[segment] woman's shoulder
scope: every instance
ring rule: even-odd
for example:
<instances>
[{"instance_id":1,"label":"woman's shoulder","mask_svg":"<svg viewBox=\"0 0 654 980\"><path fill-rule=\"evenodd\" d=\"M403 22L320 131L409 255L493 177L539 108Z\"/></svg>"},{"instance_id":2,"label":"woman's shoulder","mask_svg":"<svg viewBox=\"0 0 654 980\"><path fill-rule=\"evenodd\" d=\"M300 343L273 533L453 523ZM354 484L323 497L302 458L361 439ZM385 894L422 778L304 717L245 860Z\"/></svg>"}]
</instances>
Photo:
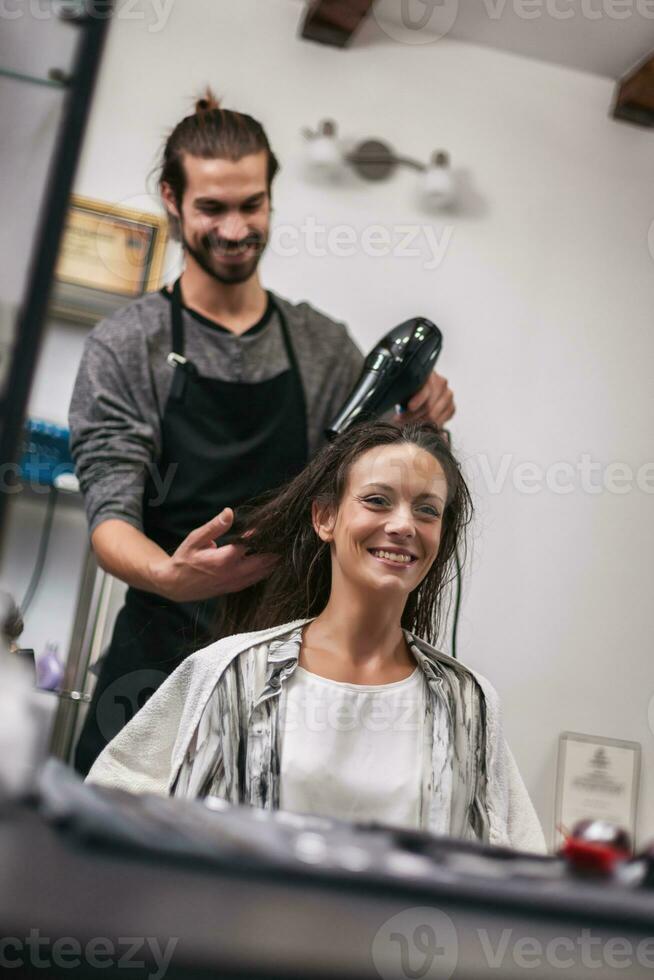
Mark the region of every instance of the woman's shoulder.
<instances>
[{"instance_id":1,"label":"woman's shoulder","mask_svg":"<svg viewBox=\"0 0 654 980\"><path fill-rule=\"evenodd\" d=\"M195 652L184 662L193 673L211 673L214 677L216 672L225 667L238 656L246 656L255 650L261 653L266 653L280 642L284 642L291 634L303 626L307 620L298 620L262 630L233 634L222 638Z\"/></svg>"},{"instance_id":2,"label":"woman's shoulder","mask_svg":"<svg viewBox=\"0 0 654 980\"><path fill-rule=\"evenodd\" d=\"M446 671L459 678L467 678L477 683L487 701L498 704L498 695L492 683L483 675L469 667L461 661L439 650L422 638L408 632L407 637L417 650L421 654L430 662L438 665L440 669Z\"/></svg>"}]
</instances>

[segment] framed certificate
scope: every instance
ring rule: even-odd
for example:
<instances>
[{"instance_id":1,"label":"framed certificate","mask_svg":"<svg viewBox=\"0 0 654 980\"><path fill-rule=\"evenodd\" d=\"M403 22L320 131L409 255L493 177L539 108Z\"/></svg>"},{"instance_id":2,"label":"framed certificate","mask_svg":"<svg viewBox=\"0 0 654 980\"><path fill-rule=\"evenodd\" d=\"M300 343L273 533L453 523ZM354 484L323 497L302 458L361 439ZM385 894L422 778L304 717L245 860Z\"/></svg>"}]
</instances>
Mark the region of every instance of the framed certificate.
<instances>
[{"instance_id":1,"label":"framed certificate","mask_svg":"<svg viewBox=\"0 0 654 980\"><path fill-rule=\"evenodd\" d=\"M639 743L566 732L560 735L558 756L555 819L555 847L559 846L563 839L562 830L569 832L577 821L584 819L602 819L612 822L629 831L634 842L635 837L640 769L641 747Z\"/></svg>"},{"instance_id":2,"label":"framed certificate","mask_svg":"<svg viewBox=\"0 0 654 980\"><path fill-rule=\"evenodd\" d=\"M143 293L158 287L162 270L167 234L167 220L162 216L109 204L78 196L72 196L56 270L51 315L78 322L92 324Z\"/></svg>"}]
</instances>

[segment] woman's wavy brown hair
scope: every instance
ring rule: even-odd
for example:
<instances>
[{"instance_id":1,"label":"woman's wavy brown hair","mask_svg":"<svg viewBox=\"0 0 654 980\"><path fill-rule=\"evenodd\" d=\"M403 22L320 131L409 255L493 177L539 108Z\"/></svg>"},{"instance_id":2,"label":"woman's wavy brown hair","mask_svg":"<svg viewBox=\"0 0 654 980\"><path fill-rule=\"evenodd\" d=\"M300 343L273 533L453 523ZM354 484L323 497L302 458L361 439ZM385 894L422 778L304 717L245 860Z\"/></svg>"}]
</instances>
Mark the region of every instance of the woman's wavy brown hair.
<instances>
[{"instance_id":1,"label":"woman's wavy brown hair","mask_svg":"<svg viewBox=\"0 0 654 980\"><path fill-rule=\"evenodd\" d=\"M436 641L443 618L443 593L453 576L457 550L465 547L465 529L472 517L472 503L468 489L444 435L431 423L408 424L402 427L386 422L367 422L355 425L324 447L288 485L239 510L234 527L249 553L279 555L279 561L268 579L241 592L223 597L219 602L216 638L232 634L271 627L295 620L316 617L327 605L331 587L331 555L329 545L318 537L312 524L312 504L337 507L343 496L352 464L368 450L391 445L412 444L428 452L442 465L449 490L443 514L439 552L427 575L409 596L402 617L402 627L432 643Z\"/></svg>"}]
</instances>

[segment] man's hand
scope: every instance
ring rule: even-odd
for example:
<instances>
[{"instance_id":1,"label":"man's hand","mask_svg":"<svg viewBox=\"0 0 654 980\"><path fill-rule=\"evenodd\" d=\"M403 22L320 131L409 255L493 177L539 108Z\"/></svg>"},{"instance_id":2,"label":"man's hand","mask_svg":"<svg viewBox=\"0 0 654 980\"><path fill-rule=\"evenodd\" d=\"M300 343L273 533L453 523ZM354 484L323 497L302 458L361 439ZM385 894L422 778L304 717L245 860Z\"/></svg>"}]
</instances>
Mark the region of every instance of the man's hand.
<instances>
[{"instance_id":1,"label":"man's hand","mask_svg":"<svg viewBox=\"0 0 654 980\"><path fill-rule=\"evenodd\" d=\"M272 570L277 559L273 556L246 555L244 546L230 544L218 547L215 541L229 530L234 520L234 512L226 507L220 514L188 535L172 556L154 562L151 568L153 580L157 593L176 602L199 600L242 590L266 577Z\"/></svg>"},{"instance_id":2,"label":"man's hand","mask_svg":"<svg viewBox=\"0 0 654 980\"><path fill-rule=\"evenodd\" d=\"M407 406L408 410L399 415L394 416L395 421L404 423L424 421L429 421L440 427L444 426L452 417L456 411L455 407L453 393L449 387L446 378L434 372L430 376L426 384L412 397Z\"/></svg>"},{"instance_id":3,"label":"man's hand","mask_svg":"<svg viewBox=\"0 0 654 980\"><path fill-rule=\"evenodd\" d=\"M103 569L134 588L161 595L175 602L200 600L244 589L267 576L277 560L271 556L246 556L243 545L217 546L215 540L227 533L234 521L233 510L227 508L203 526L192 531L171 556L141 531L122 519L109 518L101 522L92 533L92 543L98 562Z\"/></svg>"}]
</instances>

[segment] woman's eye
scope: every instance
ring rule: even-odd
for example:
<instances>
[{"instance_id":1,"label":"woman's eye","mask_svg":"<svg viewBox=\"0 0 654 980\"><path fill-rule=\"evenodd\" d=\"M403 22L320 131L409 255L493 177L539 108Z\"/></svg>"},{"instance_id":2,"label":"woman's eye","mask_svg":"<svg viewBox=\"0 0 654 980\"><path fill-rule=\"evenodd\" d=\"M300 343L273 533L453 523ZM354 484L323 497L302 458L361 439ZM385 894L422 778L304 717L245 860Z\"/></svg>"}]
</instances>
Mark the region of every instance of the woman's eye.
<instances>
[{"instance_id":1,"label":"woman's eye","mask_svg":"<svg viewBox=\"0 0 654 980\"><path fill-rule=\"evenodd\" d=\"M431 517L436 518L440 517L440 513L437 508L430 505L425 505L420 508L421 512L425 513L426 515Z\"/></svg>"},{"instance_id":2,"label":"woman's eye","mask_svg":"<svg viewBox=\"0 0 654 980\"><path fill-rule=\"evenodd\" d=\"M364 498L365 502L375 505L385 505L389 502L385 498L377 495Z\"/></svg>"}]
</instances>

